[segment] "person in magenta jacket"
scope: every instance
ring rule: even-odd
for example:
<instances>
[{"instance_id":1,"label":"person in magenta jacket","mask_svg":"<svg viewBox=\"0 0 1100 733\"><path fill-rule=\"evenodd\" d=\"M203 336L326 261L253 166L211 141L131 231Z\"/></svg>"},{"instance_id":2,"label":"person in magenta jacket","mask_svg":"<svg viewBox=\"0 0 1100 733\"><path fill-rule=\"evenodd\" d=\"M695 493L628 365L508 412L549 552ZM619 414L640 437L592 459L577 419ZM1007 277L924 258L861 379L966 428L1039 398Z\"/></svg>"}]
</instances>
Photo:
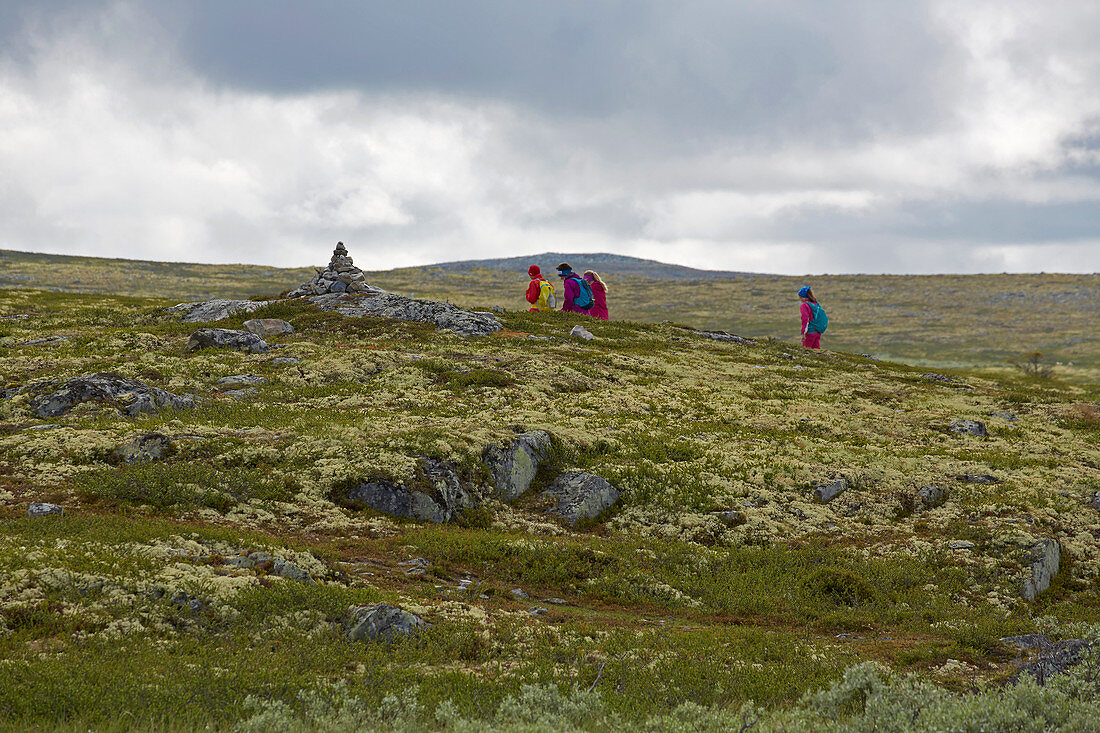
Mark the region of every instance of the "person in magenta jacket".
<instances>
[{"instance_id":1,"label":"person in magenta jacket","mask_svg":"<svg viewBox=\"0 0 1100 733\"><path fill-rule=\"evenodd\" d=\"M593 318L608 321L609 315L606 298L607 290L607 286L595 271L587 270L584 274L584 279L589 283L593 293L593 299L594 303L592 307L588 312Z\"/></svg>"},{"instance_id":2,"label":"person in magenta jacket","mask_svg":"<svg viewBox=\"0 0 1100 733\"><path fill-rule=\"evenodd\" d=\"M804 286L797 292L801 301L800 310L801 320L802 346L811 349L821 349L821 336L828 324L828 319L823 308L821 307L809 286Z\"/></svg>"},{"instance_id":3,"label":"person in magenta jacket","mask_svg":"<svg viewBox=\"0 0 1100 733\"><path fill-rule=\"evenodd\" d=\"M579 294L580 288L578 281L580 279L567 263L560 263L557 268L557 273L563 282L563 300L562 311L584 314L588 314L588 311L580 308L573 303Z\"/></svg>"}]
</instances>

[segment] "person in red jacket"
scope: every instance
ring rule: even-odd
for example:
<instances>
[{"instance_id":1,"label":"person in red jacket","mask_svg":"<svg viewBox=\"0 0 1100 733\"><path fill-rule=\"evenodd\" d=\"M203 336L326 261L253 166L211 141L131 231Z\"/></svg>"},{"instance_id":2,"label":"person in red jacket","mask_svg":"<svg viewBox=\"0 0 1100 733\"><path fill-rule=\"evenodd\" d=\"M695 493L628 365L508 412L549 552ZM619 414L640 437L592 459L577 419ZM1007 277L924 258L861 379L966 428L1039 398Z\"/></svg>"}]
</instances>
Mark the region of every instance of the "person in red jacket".
<instances>
[{"instance_id":1,"label":"person in red jacket","mask_svg":"<svg viewBox=\"0 0 1100 733\"><path fill-rule=\"evenodd\" d=\"M539 265L530 265L528 272L531 279L526 294L526 299L532 306L529 310L532 312L543 310L553 310L553 305L548 305L545 298L540 304L540 297L542 290L542 284L547 282L542 275ZM549 290L552 294L553 289Z\"/></svg>"},{"instance_id":2,"label":"person in red jacket","mask_svg":"<svg viewBox=\"0 0 1100 733\"><path fill-rule=\"evenodd\" d=\"M588 269L584 274L584 279L589 283L593 293L593 306L588 312L591 317L598 319L608 321L609 315L606 298L607 290L607 286L596 272Z\"/></svg>"}]
</instances>

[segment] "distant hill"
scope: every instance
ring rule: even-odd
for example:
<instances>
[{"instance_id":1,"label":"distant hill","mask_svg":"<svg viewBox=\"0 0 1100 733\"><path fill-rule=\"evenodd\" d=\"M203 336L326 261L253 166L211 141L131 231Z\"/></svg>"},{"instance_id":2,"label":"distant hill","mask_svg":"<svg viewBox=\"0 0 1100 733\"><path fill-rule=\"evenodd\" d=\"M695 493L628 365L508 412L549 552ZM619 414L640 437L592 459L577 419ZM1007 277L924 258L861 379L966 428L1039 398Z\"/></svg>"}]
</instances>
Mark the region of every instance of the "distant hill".
<instances>
[{"instance_id":1,"label":"distant hill","mask_svg":"<svg viewBox=\"0 0 1100 733\"><path fill-rule=\"evenodd\" d=\"M697 280L709 280L758 277L758 273L727 271L705 270L634 257L605 253L584 254L568 253L545 253L537 255L504 258L458 261L425 266L451 272L466 271L477 268L497 270L525 272L530 264L538 264L549 275L559 263L566 262L579 272L589 269L619 276L628 276L656 279Z\"/></svg>"}]
</instances>

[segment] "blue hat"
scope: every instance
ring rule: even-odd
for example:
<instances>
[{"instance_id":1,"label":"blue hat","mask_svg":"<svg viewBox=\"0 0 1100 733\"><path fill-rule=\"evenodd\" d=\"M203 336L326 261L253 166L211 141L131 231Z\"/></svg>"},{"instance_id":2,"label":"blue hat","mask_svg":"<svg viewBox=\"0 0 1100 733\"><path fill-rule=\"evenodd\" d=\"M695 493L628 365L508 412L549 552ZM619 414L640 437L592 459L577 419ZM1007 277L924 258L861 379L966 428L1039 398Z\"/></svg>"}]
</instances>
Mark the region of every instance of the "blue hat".
<instances>
[{"instance_id":1,"label":"blue hat","mask_svg":"<svg viewBox=\"0 0 1100 733\"><path fill-rule=\"evenodd\" d=\"M807 298L811 290L810 286L803 286L798 292L798 296L801 298Z\"/></svg>"}]
</instances>

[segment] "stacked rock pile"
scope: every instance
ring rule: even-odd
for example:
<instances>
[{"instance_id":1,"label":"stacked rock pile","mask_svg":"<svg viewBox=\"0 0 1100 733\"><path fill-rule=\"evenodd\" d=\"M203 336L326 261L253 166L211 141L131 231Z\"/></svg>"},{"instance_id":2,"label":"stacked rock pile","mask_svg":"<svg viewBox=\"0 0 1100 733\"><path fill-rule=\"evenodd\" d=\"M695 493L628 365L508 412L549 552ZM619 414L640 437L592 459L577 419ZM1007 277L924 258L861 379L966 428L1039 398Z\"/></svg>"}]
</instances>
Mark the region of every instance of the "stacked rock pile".
<instances>
[{"instance_id":1,"label":"stacked rock pile","mask_svg":"<svg viewBox=\"0 0 1100 733\"><path fill-rule=\"evenodd\" d=\"M321 295L331 293L372 293L379 294L385 291L366 282L364 272L354 265L343 242L338 242L334 250L332 258L326 268L319 270L314 278L288 294L289 298Z\"/></svg>"}]
</instances>

